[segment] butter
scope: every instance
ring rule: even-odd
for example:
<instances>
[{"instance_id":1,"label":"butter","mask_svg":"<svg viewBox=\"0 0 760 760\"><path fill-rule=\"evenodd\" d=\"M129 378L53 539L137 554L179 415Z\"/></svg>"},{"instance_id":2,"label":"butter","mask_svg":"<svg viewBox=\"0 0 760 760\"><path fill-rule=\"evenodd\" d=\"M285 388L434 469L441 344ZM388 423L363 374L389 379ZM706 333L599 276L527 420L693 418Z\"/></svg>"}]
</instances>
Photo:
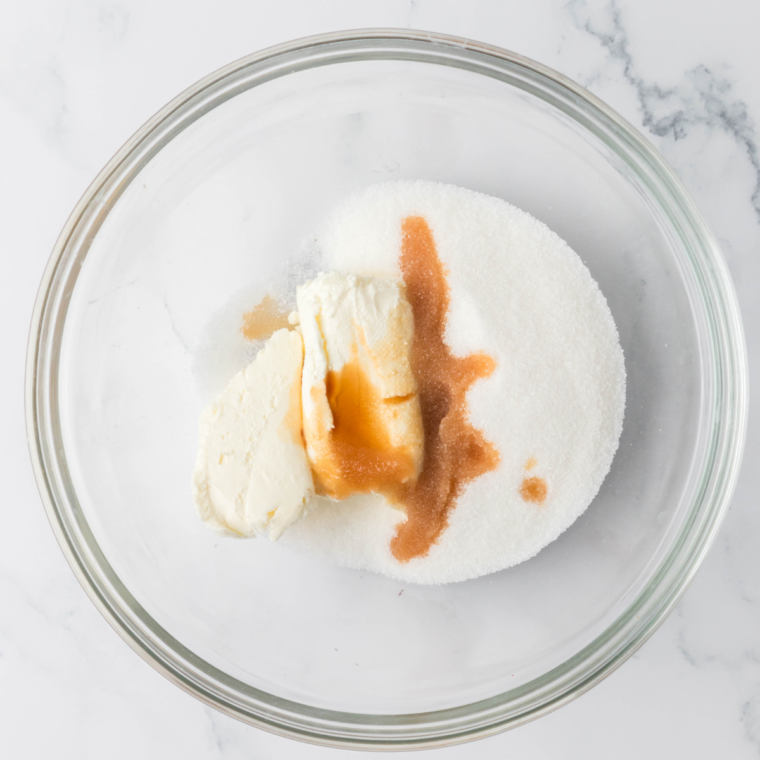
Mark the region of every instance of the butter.
<instances>
[{"instance_id":1,"label":"butter","mask_svg":"<svg viewBox=\"0 0 760 760\"><path fill-rule=\"evenodd\" d=\"M304 342L304 360L302 382L303 430L306 448L319 492L337 499L359 492L386 492L391 484L414 482L421 469L424 452L424 436L416 382L409 362L414 330L412 310L406 298L403 282L399 279L348 275L332 272L322 274L297 289L298 315Z\"/></svg>"},{"instance_id":2,"label":"butter","mask_svg":"<svg viewBox=\"0 0 760 760\"><path fill-rule=\"evenodd\" d=\"M254 536L269 531L270 540L276 540L283 531L302 516L308 499L314 492L313 480L303 441L300 391L304 352L304 345L300 332L281 329L273 334L251 364L232 378L222 395L203 412L200 422L198 453L193 478L193 498L200 517L216 530L241 536Z\"/></svg>"}]
</instances>

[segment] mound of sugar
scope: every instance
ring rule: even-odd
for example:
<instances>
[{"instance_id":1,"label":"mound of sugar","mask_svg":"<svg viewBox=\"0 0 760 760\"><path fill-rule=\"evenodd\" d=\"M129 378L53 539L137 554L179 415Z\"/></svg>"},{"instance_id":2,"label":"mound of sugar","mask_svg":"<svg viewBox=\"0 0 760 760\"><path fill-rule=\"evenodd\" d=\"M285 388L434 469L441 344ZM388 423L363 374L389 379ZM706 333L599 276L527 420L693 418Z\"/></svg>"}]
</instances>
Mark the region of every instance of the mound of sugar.
<instances>
[{"instance_id":1,"label":"mound of sugar","mask_svg":"<svg viewBox=\"0 0 760 760\"><path fill-rule=\"evenodd\" d=\"M625 400L625 369L617 331L605 299L583 263L564 241L532 216L498 199L449 185L426 182L397 182L372 186L348 199L331 216L316 238L325 269L358 274L398 274L402 219L411 215L424 216L432 230L441 260L448 269L452 298L445 338L457 355L484 350L498 362L494 375L477 383L468 394L471 420L500 451L500 466L469 484L450 516L449 526L427 556L400 563L392 556L389 545L401 513L376 495L353 496L339 503L315 496L306 517L283 537L284 544L342 566L374 571L403 581L430 584L460 581L493 572L529 559L571 525L592 501L611 465L621 433ZM540 497L546 497L531 500L531 484L540 483Z\"/></svg>"}]
</instances>

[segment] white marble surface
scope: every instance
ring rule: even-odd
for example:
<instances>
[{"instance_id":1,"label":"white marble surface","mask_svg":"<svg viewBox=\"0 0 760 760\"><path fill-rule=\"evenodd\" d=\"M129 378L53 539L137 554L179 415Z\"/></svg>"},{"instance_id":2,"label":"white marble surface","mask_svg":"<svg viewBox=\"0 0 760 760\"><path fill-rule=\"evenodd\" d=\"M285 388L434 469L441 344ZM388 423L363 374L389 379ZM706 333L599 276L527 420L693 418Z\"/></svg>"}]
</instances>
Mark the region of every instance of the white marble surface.
<instances>
[{"instance_id":1,"label":"white marble surface","mask_svg":"<svg viewBox=\"0 0 760 760\"><path fill-rule=\"evenodd\" d=\"M7 273L0 281L0 338L2 349L0 440L3 481L3 527L0 542L0 755L9 758L323 758L336 753L269 735L219 715L171 685L131 652L92 606L70 572L48 526L33 480L26 447L23 408L23 376L28 324L38 282L57 235L81 193L119 146L163 104L205 74L249 52L299 36L340 29L375 26L427 29L471 37L518 51L553 67L590 88L640 128L663 153L690 190L722 244L742 305L753 376L760 358L760 155L758 151L760 108L760 6L753 0L612 0L467 0L325 0L319 3L302 0L220 0L213 4L187 0L33 0L23 3L0 0L0 246ZM756 507L760 481L760 414L752 409L744 466L733 504L713 549L681 603L653 638L614 675L569 706L523 728L474 744L435 751L444 758L672 758L757 758L760 751L760 517Z\"/></svg>"}]
</instances>

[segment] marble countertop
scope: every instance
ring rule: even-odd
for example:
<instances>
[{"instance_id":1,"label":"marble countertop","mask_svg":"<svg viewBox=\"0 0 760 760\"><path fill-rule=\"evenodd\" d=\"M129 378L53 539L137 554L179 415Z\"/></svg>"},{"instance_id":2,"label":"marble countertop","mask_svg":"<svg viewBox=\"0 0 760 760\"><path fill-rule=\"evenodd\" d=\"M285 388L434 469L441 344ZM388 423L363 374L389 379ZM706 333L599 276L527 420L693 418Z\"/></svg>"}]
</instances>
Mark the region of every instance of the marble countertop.
<instances>
[{"instance_id":1,"label":"marble countertop","mask_svg":"<svg viewBox=\"0 0 760 760\"><path fill-rule=\"evenodd\" d=\"M257 49L306 35L358 27L409 27L465 36L514 50L548 65L581 83L624 115L656 145L686 185L720 241L736 285L744 319L752 377L760 359L760 49L756 40L760 7L754 0L604 0L468 0L349 0L203 3L162 0L31 0L24 4L1 0L0 17L0 248L9 269L0 281L0 339L5 360L0 382L6 402L0 409L0 444L5 482L0 554L0 746L7 758L318 758L332 756L336 751L297 743L245 726L210 709L179 690L136 656L95 610L70 571L47 523L28 460L23 407L24 366L28 325L38 283L58 233L86 186L123 142L161 106L204 75ZM745 460L733 503L714 546L689 590L657 633L618 671L581 698L532 724L481 742L432 752L444 758L598 759L659 758L757 758L760 754L760 565L755 542L760 543L760 471L754 465L760 453L760 413L752 407Z\"/></svg>"}]
</instances>

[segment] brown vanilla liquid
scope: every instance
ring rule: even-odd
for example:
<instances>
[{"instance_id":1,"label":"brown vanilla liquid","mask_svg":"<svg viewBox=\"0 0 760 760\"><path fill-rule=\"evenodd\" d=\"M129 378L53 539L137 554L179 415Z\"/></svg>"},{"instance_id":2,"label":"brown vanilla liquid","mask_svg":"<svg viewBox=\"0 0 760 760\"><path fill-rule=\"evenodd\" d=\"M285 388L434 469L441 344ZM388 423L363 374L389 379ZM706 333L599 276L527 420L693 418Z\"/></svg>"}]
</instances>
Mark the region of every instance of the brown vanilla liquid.
<instances>
[{"instance_id":1,"label":"brown vanilla liquid","mask_svg":"<svg viewBox=\"0 0 760 760\"><path fill-rule=\"evenodd\" d=\"M540 504L544 502L548 491L547 485L544 479L539 477L528 477L523 479L520 490L520 494L524 501Z\"/></svg>"},{"instance_id":2,"label":"brown vanilla liquid","mask_svg":"<svg viewBox=\"0 0 760 760\"><path fill-rule=\"evenodd\" d=\"M250 341L268 338L277 330L290 327L288 320L288 312L284 310L276 300L267 294L259 304L250 311L243 314L243 321L241 330L245 338Z\"/></svg>"},{"instance_id":3,"label":"brown vanilla liquid","mask_svg":"<svg viewBox=\"0 0 760 760\"><path fill-rule=\"evenodd\" d=\"M398 403L399 399L383 399L365 372L357 356L337 371L328 372L326 380L326 394L332 414L333 426L329 433L329 456L319 461L314 470L317 491L340 500L354 493L387 493L392 484L413 480L415 473L415 463L407 447L393 447L386 425L384 407L389 404Z\"/></svg>"},{"instance_id":4,"label":"brown vanilla liquid","mask_svg":"<svg viewBox=\"0 0 760 760\"><path fill-rule=\"evenodd\" d=\"M411 356L411 364L417 382L425 435L425 455L422 469L415 483L394 483L384 494L404 507L408 519L399 525L391 544L392 553L401 562L426 555L448 525L449 515L468 482L497 467L500 459L499 453L480 431L470 424L466 393L474 382L491 374L496 363L488 354L478 353L463 357L453 355L444 338L450 303L450 292L445 269L439 258L432 233L424 217L411 216L403 219L400 267L407 289L407 296L413 311L415 328Z\"/></svg>"}]
</instances>

